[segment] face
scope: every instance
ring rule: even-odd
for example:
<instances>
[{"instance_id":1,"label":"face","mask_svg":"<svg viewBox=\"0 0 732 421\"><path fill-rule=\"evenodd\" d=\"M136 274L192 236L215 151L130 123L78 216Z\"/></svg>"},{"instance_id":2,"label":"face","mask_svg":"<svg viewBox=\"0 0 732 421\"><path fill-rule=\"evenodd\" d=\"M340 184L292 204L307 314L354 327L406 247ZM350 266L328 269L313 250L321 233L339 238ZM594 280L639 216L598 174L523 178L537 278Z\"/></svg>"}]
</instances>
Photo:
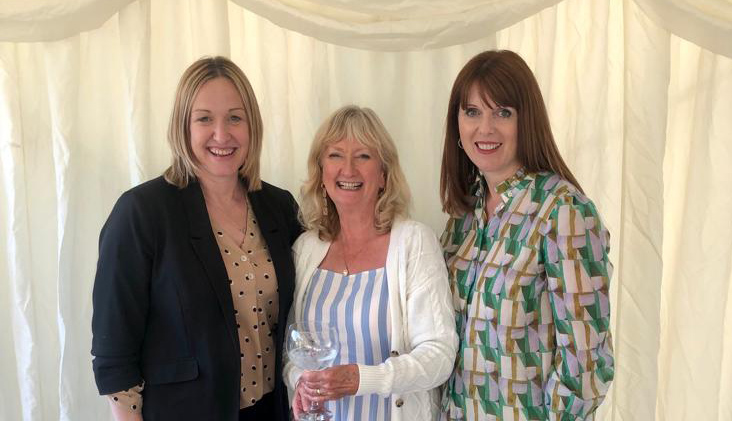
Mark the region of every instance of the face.
<instances>
[{"instance_id":1,"label":"face","mask_svg":"<svg viewBox=\"0 0 732 421\"><path fill-rule=\"evenodd\" d=\"M486 95L488 103L485 103L478 87L474 85L470 88L466 109L460 109L458 113L458 122L460 137L464 151L489 182L497 184L511 177L521 166L517 157L517 122L518 116L515 108L498 106L491 98Z\"/></svg>"},{"instance_id":2,"label":"face","mask_svg":"<svg viewBox=\"0 0 732 421\"><path fill-rule=\"evenodd\" d=\"M378 156L375 151L354 140L345 139L327 146L324 151L321 158L322 172L323 170L322 180L328 194L335 204L339 212L355 209L365 209L373 211L377 202L380 189L385 187L385 176Z\"/></svg>"},{"instance_id":3,"label":"face","mask_svg":"<svg viewBox=\"0 0 732 421\"><path fill-rule=\"evenodd\" d=\"M218 77L203 84L193 101L190 122L191 149L200 168L195 174L201 179L217 179L238 178L238 169L244 164L248 153L249 141L249 129L244 107L242 100L234 84L228 79L224 77Z\"/></svg>"}]
</instances>

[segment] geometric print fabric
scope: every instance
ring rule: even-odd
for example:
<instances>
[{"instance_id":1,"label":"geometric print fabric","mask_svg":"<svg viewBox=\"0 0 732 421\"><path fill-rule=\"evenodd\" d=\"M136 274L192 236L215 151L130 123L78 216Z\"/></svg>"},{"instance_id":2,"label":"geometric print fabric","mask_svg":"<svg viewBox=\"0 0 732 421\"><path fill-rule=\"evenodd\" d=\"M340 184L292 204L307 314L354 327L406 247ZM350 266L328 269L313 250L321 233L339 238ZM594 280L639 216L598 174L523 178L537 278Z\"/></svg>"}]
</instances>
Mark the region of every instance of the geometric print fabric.
<instances>
[{"instance_id":1,"label":"geometric print fabric","mask_svg":"<svg viewBox=\"0 0 732 421\"><path fill-rule=\"evenodd\" d=\"M551 172L527 173L522 169L496 188L502 200L491 219L487 222L483 208L486 185L481 175L477 177L473 190L476 201L474 211L458 218L451 217L441 238L449 273L460 343L455 370L447 383L443 399L446 420L563 420L590 419L606 394L613 377L612 343L609 328L610 312L608 291L612 268L608 258L609 234L604 227L593 203L571 184Z\"/></svg>"}]
</instances>

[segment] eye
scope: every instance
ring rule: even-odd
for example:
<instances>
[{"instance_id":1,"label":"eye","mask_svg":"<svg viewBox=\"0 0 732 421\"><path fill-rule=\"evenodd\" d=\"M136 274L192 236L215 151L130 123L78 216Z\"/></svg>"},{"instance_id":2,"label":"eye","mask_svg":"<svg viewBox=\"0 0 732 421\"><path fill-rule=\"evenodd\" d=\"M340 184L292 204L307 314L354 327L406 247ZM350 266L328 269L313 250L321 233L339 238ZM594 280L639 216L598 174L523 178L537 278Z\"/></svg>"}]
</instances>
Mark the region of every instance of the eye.
<instances>
[{"instance_id":1,"label":"eye","mask_svg":"<svg viewBox=\"0 0 732 421\"><path fill-rule=\"evenodd\" d=\"M211 121L211 117L209 116L200 116L195 119L196 122L207 123Z\"/></svg>"},{"instance_id":2,"label":"eye","mask_svg":"<svg viewBox=\"0 0 732 421\"><path fill-rule=\"evenodd\" d=\"M513 114L513 113L510 109L502 107L500 107L494 111L494 113L497 117L504 118L510 118Z\"/></svg>"},{"instance_id":3,"label":"eye","mask_svg":"<svg viewBox=\"0 0 732 421\"><path fill-rule=\"evenodd\" d=\"M230 121L233 123L239 123L245 120L240 116L236 115L231 115L230 117Z\"/></svg>"},{"instance_id":4,"label":"eye","mask_svg":"<svg viewBox=\"0 0 732 421\"><path fill-rule=\"evenodd\" d=\"M365 160L367 160L371 159L371 155L367 153L362 153L357 155L357 158Z\"/></svg>"},{"instance_id":5,"label":"eye","mask_svg":"<svg viewBox=\"0 0 732 421\"><path fill-rule=\"evenodd\" d=\"M331 152L327 154L327 157L332 159L335 158L340 158L341 156L341 154L337 152Z\"/></svg>"},{"instance_id":6,"label":"eye","mask_svg":"<svg viewBox=\"0 0 732 421\"><path fill-rule=\"evenodd\" d=\"M479 115L481 113L480 112L477 108L473 107L469 107L464 110L465 115L469 117L475 117Z\"/></svg>"}]
</instances>

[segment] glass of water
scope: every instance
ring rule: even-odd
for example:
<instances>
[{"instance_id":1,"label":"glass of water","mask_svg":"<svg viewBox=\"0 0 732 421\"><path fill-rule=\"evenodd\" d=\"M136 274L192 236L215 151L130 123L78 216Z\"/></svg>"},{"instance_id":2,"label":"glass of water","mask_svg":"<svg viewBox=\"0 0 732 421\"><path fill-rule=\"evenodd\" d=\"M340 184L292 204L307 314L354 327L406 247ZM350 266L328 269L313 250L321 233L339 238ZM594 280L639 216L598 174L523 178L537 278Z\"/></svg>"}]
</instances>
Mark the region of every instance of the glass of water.
<instances>
[{"instance_id":1,"label":"glass of water","mask_svg":"<svg viewBox=\"0 0 732 421\"><path fill-rule=\"evenodd\" d=\"M294 323L287 327L286 346L289 360L299 368L305 370L321 370L330 366L338 353L337 343L338 345L336 329L320 322L304 322L300 323ZM323 408L316 402L312 402L310 407L306 413L300 416L299 421L329 421L331 417L331 412Z\"/></svg>"}]
</instances>

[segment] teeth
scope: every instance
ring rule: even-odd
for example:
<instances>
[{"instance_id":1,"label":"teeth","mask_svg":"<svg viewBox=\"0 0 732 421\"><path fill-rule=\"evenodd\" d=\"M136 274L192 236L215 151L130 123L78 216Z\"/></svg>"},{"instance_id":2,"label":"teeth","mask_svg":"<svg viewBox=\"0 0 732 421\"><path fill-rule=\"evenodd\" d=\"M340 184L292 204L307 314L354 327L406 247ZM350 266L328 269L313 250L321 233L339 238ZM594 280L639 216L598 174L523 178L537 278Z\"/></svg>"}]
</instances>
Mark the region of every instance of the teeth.
<instances>
[{"instance_id":1,"label":"teeth","mask_svg":"<svg viewBox=\"0 0 732 421\"><path fill-rule=\"evenodd\" d=\"M211 147L210 149L209 147L209 151L215 155L220 156L226 156L230 155L234 152L235 148L215 148Z\"/></svg>"},{"instance_id":2,"label":"teeth","mask_svg":"<svg viewBox=\"0 0 732 421\"><path fill-rule=\"evenodd\" d=\"M492 144L480 143L476 143L477 147L481 150L493 150L499 147L502 144Z\"/></svg>"},{"instance_id":3,"label":"teeth","mask_svg":"<svg viewBox=\"0 0 732 421\"><path fill-rule=\"evenodd\" d=\"M340 188L348 190L353 190L357 189L361 187L363 183L359 182L337 182L337 184Z\"/></svg>"}]
</instances>

